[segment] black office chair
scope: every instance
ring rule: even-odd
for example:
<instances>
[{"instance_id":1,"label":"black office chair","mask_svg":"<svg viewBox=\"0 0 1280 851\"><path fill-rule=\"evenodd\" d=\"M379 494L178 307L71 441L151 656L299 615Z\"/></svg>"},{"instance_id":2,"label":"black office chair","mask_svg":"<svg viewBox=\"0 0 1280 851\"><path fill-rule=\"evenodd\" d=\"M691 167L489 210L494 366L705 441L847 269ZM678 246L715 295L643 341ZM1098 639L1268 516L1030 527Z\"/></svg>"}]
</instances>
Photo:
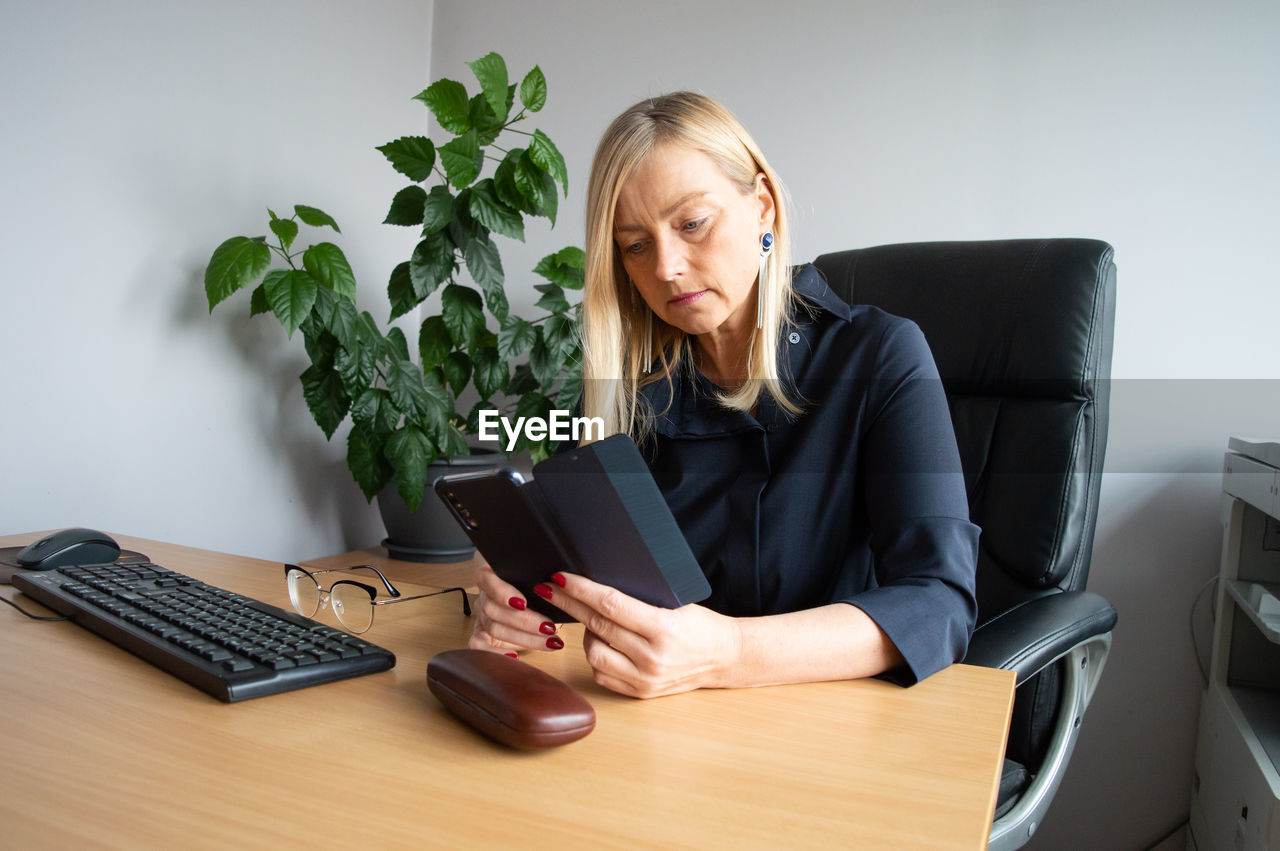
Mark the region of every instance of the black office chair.
<instances>
[{"instance_id":1,"label":"black office chair","mask_svg":"<svg viewBox=\"0 0 1280 851\"><path fill-rule=\"evenodd\" d=\"M1080 723L1107 658L1117 612L1104 598L1084 590L1089 571L1107 433L1115 290L1113 248L1104 242L1080 239L893 244L824 255L815 262L833 290L848 302L870 304L915 321L924 331L943 379L962 460L972 520L982 528L977 569L978 624L965 662L1016 671L1018 687L989 848L1018 848L1026 842L1044 817L1075 745Z\"/></svg>"}]
</instances>

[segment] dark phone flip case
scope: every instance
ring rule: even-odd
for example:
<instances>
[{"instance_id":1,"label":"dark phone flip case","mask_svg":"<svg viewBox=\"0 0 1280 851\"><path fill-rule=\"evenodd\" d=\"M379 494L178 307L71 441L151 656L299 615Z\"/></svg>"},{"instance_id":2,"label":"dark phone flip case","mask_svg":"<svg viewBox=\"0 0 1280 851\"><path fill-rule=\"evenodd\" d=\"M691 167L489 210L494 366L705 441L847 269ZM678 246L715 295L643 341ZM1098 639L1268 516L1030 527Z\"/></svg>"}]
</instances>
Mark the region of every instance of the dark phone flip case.
<instances>
[{"instance_id":1,"label":"dark phone flip case","mask_svg":"<svg viewBox=\"0 0 1280 851\"><path fill-rule=\"evenodd\" d=\"M524 593L532 609L563 620L564 615L531 591L558 569L579 573L650 604L672 608L707 598L712 590L633 441L623 434L605 440L557 454L534 467L534 480L522 484L511 469L488 474L441 477L434 487L497 574Z\"/></svg>"}]
</instances>

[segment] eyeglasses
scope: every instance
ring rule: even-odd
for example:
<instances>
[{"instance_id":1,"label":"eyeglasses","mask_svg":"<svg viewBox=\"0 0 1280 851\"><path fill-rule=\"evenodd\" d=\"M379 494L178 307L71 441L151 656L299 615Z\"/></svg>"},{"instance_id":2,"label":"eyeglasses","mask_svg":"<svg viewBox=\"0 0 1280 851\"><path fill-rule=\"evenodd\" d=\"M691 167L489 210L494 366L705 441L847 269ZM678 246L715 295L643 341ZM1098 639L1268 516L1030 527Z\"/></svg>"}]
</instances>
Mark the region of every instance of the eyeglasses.
<instances>
[{"instance_id":1,"label":"eyeglasses","mask_svg":"<svg viewBox=\"0 0 1280 851\"><path fill-rule=\"evenodd\" d=\"M364 565L310 572L297 565L287 563L284 568L290 600L296 611L306 617L312 617L319 609L328 604L343 627L352 633L359 634L368 630L372 624L375 607L424 598L452 592L460 592L464 615L471 616L471 608L466 591L460 587L453 587L429 593L406 597L374 566ZM377 600L377 588L351 580L340 580L327 589L322 589L315 577L333 571L371 570L378 576L393 599Z\"/></svg>"}]
</instances>

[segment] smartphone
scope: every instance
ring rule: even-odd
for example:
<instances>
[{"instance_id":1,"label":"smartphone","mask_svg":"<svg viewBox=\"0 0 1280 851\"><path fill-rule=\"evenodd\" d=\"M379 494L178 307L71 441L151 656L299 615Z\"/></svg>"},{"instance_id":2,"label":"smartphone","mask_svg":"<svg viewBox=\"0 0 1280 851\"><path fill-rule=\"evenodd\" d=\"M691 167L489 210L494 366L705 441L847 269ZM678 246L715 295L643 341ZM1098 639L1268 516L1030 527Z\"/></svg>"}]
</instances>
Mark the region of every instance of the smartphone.
<instances>
[{"instance_id":1,"label":"smartphone","mask_svg":"<svg viewBox=\"0 0 1280 851\"><path fill-rule=\"evenodd\" d=\"M560 544L555 533L523 487L526 483L520 472L512 468L503 468L499 470L443 476L434 482L434 489L479 551L503 580L515 586L526 599L528 607L556 621L570 620L565 613L536 594L532 589L536 584L549 582L552 574L558 571L575 571L575 566Z\"/></svg>"},{"instance_id":2,"label":"smartphone","mask_svg":"<svg viewBox=\"0 0 1280 851\"><path fill-rule=\"evenodd\" d=\"M500 577L517 587L536 611L564 619L565 615L533 593L533 586L562 570L579 573L652 605L673 608L708 598L712 590L632 439L625 435L617 435L554 455L534 467L534 480L526 481L515 469L441 477L433 487L472 541Z\"/></svg>"}]
</instances>

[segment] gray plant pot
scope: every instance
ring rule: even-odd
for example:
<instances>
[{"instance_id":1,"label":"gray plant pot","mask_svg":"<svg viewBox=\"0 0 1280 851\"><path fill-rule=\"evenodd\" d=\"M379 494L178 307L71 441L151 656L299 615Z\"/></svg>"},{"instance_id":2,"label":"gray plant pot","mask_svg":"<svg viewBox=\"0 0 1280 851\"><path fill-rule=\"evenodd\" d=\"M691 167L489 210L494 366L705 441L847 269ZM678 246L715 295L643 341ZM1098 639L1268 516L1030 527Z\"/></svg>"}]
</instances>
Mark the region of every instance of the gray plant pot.
<instances>
[{"instance_id":1,"label":"gray plant pot","mask_svg":"<svg viewBox=\"0 0 1280 851\"><path fill-rule=\"evenodd\" d=\"M428 482L422 503L411 513L392 482L377 494L378 507L388 535L382 543L392 557L409 561L443 563L465 561L474 553L474 546L434 491L432 485L438 476L462 473L478 472L488 469L497 469L507 461L506 455L489 449L473 448L472 455L439 460L428 467Z\"/></svg>"}]
</instances>

